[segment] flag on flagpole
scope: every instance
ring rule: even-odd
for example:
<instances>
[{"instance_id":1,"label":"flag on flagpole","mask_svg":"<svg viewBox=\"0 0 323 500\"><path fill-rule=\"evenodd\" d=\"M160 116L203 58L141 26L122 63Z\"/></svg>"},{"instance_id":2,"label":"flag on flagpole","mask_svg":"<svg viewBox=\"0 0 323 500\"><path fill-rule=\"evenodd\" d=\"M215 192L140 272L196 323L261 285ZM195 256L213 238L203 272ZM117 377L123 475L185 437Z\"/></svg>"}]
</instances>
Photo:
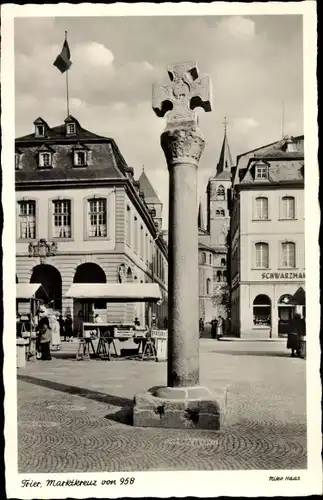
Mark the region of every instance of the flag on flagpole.
<instances>
[{"instance_id":1,"label":"flag on flagpole","mask_svg":"<svg viewBox=\"0 0 323 500\"><path fill-rule=\"evenodd\" d=\"M63 73L67 71L71 66L72 65L72 61L70 59L71 56L69 46L67 40L68 39L65 39L61 53L58 55L53 64L53 65L57 67L60 72Z\"/></svg>"}]
</instances>

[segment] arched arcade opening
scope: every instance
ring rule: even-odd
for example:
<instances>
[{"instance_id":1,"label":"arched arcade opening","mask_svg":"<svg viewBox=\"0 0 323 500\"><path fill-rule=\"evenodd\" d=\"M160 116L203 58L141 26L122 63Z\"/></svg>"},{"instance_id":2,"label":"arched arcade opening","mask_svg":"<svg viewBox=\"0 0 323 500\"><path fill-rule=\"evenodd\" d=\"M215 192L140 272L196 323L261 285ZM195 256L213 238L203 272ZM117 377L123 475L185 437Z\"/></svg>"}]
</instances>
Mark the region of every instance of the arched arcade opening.
<instances>
[{"instance_id":1,"label":"arched arcade opening","mask_svg":"<svg viewBox=\"0 0 323 500\"><path fill-rule=\"evenodd\" d=\"M85 263L78 266L74 276L73 283L91 284L100 283L106 283L106 276L104 271L97 263ZM94 309L106 309L106 300L99 300L91 301L74 299L73 303L74 323L74 327L77 331L80 324L80 320L88 321L93 320L92 315Z\"/></svg>"},{"instance_id":2,"label":"arched arcade opening","mask_svg":"<svg viewBox=\"0 0 323 500\"><path fill-rule=\"evenodd\" d=\"M43 287L47 294L49 300L47 305L51 308L57 311L62 311L62 280L60 272L53 266L46 264L41 264L34 267L32 273L30 280L30 283L40 283Z\"/></svg>"},{"instance_id":3,"label":"arched arcade opening","mask_svg":"<svg viewBox=\"0 0 323 500\"><path fill-rule=\"evenodd\" d=\"M271 317L272 313L271 308L271 300L267 295L261 294L256 296L253 302L253 322L254 326L262 326L271 327Z\"/></svg>"}]
</instances>

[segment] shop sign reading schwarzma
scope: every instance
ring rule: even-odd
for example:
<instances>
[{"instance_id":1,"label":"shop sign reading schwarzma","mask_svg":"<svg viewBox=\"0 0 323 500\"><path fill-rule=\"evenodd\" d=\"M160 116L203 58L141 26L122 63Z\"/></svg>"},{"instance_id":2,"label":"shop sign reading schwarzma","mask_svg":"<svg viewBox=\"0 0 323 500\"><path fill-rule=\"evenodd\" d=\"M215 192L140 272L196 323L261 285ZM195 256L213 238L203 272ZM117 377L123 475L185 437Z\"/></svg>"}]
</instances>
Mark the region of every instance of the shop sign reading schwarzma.
<instances>
[{"instance_id":1,"label":"shop sign reading schwarzma","mask_svg":"<svg viewBox=\"0 0 323 500\"><path fill-rule=\"evenodd\" d=\"M281 279L285 280L288 279L305 280L305 272L274 272L276 273L270 272L266 272L268 273L262 273L261 278L263 280L271 280L276 279L274 280Z\"/></svg>"}]
</instances>

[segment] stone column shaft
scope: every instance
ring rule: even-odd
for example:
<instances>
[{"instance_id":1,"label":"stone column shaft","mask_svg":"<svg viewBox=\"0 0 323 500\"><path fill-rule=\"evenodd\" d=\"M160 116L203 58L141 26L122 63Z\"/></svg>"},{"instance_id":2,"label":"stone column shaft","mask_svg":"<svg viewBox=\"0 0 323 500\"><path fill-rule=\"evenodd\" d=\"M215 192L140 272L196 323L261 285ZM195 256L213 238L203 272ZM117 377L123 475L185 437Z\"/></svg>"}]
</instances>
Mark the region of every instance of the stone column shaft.
<instances>
[{"instance_id":1,"label":"stone column shaft","mask_svg":"<svg viewBox=\"0 0 323 500\"><path fill-rule=\"evenodd\" d=\"M189 121L169 126L161 136L161 143L167 163L169 172L169 235L168 254L169 260L168 289L169 293L168 306L169 310L168 315L168 387L186 387L199 385L199 290L198 267L198 238L197 215L197 171L199 160L205 145L203 136L196 123Z\"/></svg>"},{"instance_id":2,"label":"stone column shaft","mask_svg":"<svg viewBox=\"0 0 323 500\"><path fill-rule=\"evenodd\" d=\"M173 163L169 169L169 273L168 281L169 285L168 314L169 321L168 360L168 387L192 386L199 384L199 343L198 322L199 318L198 271L198 230L196 222L197 214L197 166L189 163Z\"/></svg>"}]
</instances>

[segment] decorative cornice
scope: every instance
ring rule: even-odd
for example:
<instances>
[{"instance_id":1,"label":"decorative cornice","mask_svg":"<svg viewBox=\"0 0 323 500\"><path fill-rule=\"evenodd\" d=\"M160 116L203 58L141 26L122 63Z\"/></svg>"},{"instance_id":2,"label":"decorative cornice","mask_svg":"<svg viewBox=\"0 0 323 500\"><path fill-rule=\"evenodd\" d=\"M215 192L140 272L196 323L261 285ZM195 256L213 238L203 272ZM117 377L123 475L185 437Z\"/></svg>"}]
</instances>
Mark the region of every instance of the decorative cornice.
<instances>
[{"instance_id":1,"label":"decorative cornice","mask_svg":"<svg viewBox=\"0 0 323 500\"><path fill-rule=\"evenodd\" d=\"M236 185L235 188L237 192L244 190L257 190L262 189L264 190L269 189L273 190L280 189L304 189L305 184L304 180L300 180L290 181L292 180L287 181L271 182L272 181L267 182L263 182L263 183L255 181L251 183L239 184Z\"/></svg>"}]
</instances>

